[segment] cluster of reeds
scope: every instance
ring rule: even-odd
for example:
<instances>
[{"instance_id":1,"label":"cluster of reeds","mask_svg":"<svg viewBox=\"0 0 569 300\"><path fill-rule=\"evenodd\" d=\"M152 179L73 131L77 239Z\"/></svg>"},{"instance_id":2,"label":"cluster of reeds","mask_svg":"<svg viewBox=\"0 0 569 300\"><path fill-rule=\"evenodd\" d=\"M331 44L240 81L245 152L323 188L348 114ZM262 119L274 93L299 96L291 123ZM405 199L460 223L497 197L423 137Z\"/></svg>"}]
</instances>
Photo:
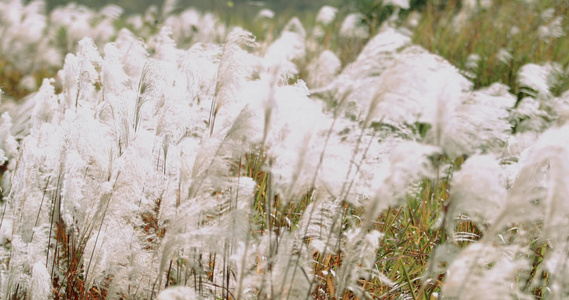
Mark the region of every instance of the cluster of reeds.
<instances>
[{"instance_id":1,"label":"cluster of reeds","mask_svg":"<svg viewBox=\"0 0 569 300\"><path fill-rule=\"evenodd\" d=\"M263 24L266 35L259 41L247 30L220 25L212 15L189 10L173 14L173 2L168 0L162 9L164 24L144 23L144 16L128 18L131 30L108 23L120 14L119 7L108 7L100 15L72 5L51 13L50 19L38 12L40 1L25 5L15 0L1 6L3 31L9 32L8 11L31 11L43 17L46 32L63 29L44 20L87 19L83 33L65 27L66 43L42 49L43 38L14 40L37 51L20 50L10 54L41 58L47 48L62 52L63 62L54 78L44 79L38 91L21 100L3 104L0 128L2 171L0 213L0 297L8 299L348 299L357 298L454 299L565 298L569 293L566 277L569 203L566 199L569 174L569 93L562 90L568 67L559 61L525 63L515 68L510 80L486 84L478 68L487 57L469 55L468 65L457 65L417 44L417 33L435 10L416 20L393 17L375 31L361 26L358 15L348 15L342 22L336 21L338 10L324 6L308 31L298 18L291 19L278 34L270 25L274 16L265 10L255 22ZM566 32L563 18L554 11L540 11L550 22L536 29L552 44ZM486 11L482 1L471 7L466 0L454 16L452 29L459 31ZM528 9L543 9L540 5L529 2L515 4ZM515 61L515 55L504 49L503 63ZM355 52L340 45L348 42L362 49ZM405 9L404 1L390 1L391 5ZM33 69L19 68L24 73L34 74ZM15 59L3 52L6 62Z\"/></svg>"}]
</instances>

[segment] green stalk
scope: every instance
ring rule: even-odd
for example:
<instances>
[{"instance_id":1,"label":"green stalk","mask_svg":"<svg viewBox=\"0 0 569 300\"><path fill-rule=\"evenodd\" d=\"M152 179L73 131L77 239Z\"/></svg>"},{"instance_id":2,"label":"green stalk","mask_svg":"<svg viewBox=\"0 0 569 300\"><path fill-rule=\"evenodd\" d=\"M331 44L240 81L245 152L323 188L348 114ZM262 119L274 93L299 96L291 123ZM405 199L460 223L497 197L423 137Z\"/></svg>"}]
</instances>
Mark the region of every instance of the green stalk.
<instances>
[{"instance_id":1,"label":"green stalk","mask_svg":"<svg viewBox=\"0 0 569 300\"><path fill-rule=\"evenodd\" d=\"M406 268L405 269L405 264L406 263L402 262L401 266L403 270L407 283L411 292L411 293L413 300L417 300L417 298L415 294L414 290L412 286L412 283Z\"/></svg>"}]
</instances>

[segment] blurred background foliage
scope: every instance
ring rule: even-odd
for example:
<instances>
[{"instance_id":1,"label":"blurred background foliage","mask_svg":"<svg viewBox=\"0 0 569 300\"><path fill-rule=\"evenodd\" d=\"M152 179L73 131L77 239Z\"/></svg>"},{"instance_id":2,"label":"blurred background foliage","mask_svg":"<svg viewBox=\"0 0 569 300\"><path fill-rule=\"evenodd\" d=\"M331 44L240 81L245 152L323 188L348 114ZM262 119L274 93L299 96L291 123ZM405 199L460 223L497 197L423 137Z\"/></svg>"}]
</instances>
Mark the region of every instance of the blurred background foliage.
<instances>
[{"instance_id":1,"label":"blurred background foliage","mask_svg":"<svg viewBox=\"0 0 569 300\"><path fill-rule=\"evenodd\" d=\"M487 86L494 82L502 82L509 86L511 92L521 97L516 75L519 68L529 62L539 63L556 62L562 70L569 68L569 56L565 55L569 40L565 35L558 38L543 38L539 31L548 26L556 16L563 18L562 29L568 29L569 11L569 0L493 0L491 8L482 8L482 3L488 1L474 1L480 7L466 17L463 10L466 0L409 0L409 9L399 9L387 4L387 0L205 0L177 0L177 12L192 7L203 11L212 11L228 26L236 25L245 28L260 38L267 35L267 29L255 18L262 9L272 9L276 14L270 31L274 36L293 17L298 17L304 26L311 29L320 6L329 5L339 8L337 21L327 28L329 39L325 46L338 53L344 65L353 60L366 41L345 43L335 38L342 20L348 13L357 12L362 16L361 22L369 28L370 37L374 35L382 24L396 13L399 17L399 25L406 22L411 14L418 12L417 24L413 27L413 42L445 58L460 69L468 71L476 88ZM149 6L156 6L159 12L165 0L47 0L47 9L51 10L55 7L73 2L81 4L97 9L109 4L115 4L124 8L127 14L143 14ZM554 89L554 94L559 94L569 88L569 77L562 75ZM499 53L508 52L511 57L508 62L501 62ZM477 57L478 61L476 68L468 67L469 58ZM551 18L545 16L548 10L553 13ZM161 16L156 16L159 25ZM513 30L522 34L512 34Z\"/></svg>"},{"instance_id":2,"label":"blurred background foliage","mask_svg":"<svg viewBox=\"0 0 569 300\"><path fill-rule=\"evenodd\" d=\"M268 8L278 12L291 11L301 12L307 10L317 10L324 5L339 5L346 0L285 0L259 0L255 1L245 0L181 0L177 2L180 10L189 7L194 7L203 10L220 11L245 12L249 10L255 15L260 8ZM49 11L57 6L73 2L85 5L94 8L98 8L108 4L115 4L124 8L126 13L142 13L147 8L152 5L162 7L164 0L80 0L76 1L62 0L48 0L47 4Z\"/></svg>"}]
</instances>

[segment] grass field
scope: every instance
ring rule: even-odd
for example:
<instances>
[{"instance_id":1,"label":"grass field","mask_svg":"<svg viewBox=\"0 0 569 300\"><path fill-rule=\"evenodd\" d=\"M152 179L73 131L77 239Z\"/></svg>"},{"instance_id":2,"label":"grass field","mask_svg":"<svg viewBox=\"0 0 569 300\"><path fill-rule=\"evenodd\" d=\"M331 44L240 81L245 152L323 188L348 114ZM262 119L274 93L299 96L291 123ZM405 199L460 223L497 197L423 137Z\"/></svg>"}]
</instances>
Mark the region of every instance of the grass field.
<instances>
[{"instance_id":1,"label":"grass field","mask_svg":"<svg viewBox=\"0 0 569 300\"><path fill-rule=\"evenodd\" d=\"M224 3L209 13L167 3L139 14L127 14L115 5L92 9L71 5L46 12L42 3L13 0L0 3L0 25L5 39L0 45L0 85L2 92L0 143L2 166L0 217L0 298L13 299L543 299L567 298L569 206L566 202L569 173L569 106L568 3L560 0L431 1L418 11L400 1L373 1L374 14L349 5L339 9L268 11L269 5L252 9L249 3ZM386 14L384 22L365 16Z\"/></svg>"}]
</instances>

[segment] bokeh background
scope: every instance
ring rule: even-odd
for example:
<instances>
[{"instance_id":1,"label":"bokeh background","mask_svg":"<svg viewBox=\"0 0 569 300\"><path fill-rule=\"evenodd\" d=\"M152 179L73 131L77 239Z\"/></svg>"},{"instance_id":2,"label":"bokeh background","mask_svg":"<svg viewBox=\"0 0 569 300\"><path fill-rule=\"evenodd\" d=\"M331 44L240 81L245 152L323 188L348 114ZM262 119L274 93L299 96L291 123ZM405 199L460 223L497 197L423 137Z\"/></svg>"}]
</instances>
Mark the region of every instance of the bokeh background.
<instances>
[{"instance_id":1,"label":"bokeh background","mask_svg":"<svg viewBox=\"0 0 569 300\"><path fill-rule=\"evenodd\" d=\"M224 10L228 10L239 13L244 13L248 10L255 14L260 8L268 8L277 12L294 11L316 10L323 5L338 5L341 0L264 0L260 1L238 0L226 1L228 0L181 0L177 2L180 9L191 6L203 10L211 10L215 11ZM141 13L151 5L162 6L164 1L160 0L120 0L116 1L110 0L83 0L79 1L59 0L50 0L46 2L49 10L59 5L64 5L70 2L82 4L94 8L98 8L108 4L116 4L124 8L126 13Z\"/></svg>"}]
</instances>

